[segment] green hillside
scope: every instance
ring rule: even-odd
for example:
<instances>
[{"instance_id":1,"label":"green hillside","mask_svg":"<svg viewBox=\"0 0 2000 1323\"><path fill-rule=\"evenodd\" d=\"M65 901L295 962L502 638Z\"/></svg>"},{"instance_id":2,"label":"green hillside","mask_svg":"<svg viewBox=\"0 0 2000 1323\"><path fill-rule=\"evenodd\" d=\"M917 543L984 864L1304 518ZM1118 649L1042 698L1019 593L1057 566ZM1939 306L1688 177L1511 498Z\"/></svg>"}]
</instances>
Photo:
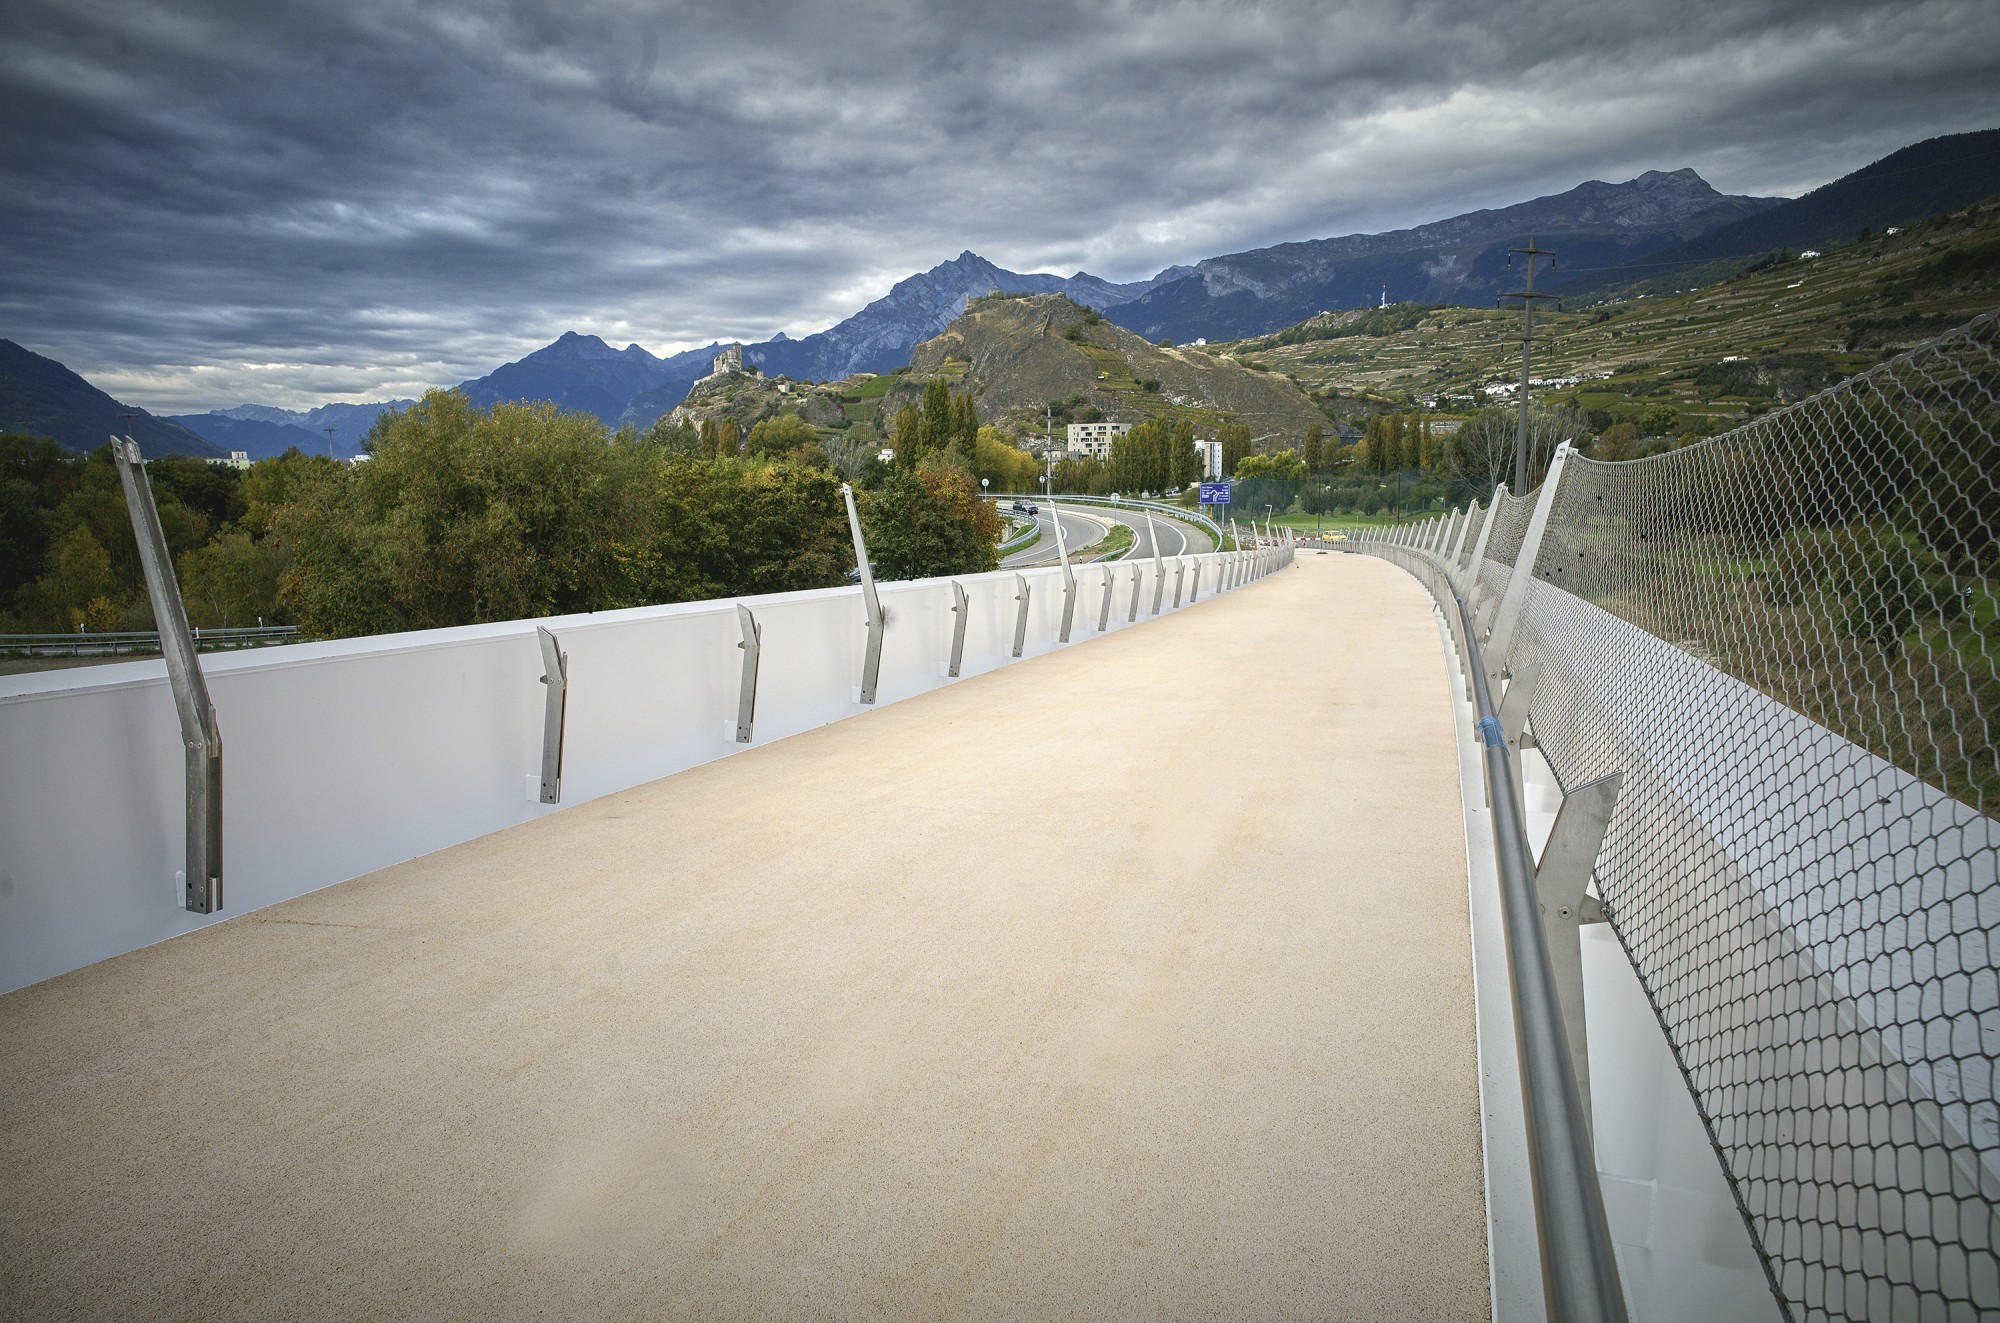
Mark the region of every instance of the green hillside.
<instances>
[{"instance_id":1,"label":"green hillside","mask_svg":"<svg viewBox=\"0 0 2000 1323\"><path fill-rule=\"evenodd\" d=\"M1790 251L1769 254L1744 274L1667 294L1629 293L1580 310L1539 309L1533 376L1553 381L1537 394L1599 412L1599 425L1641 418L1648 409L1673 409L1676 432L1712 433L1837 381L2000 305L2000 196L1959 211L1814 256ZM1462 413L1499 398L1487 388L1520 380L1520 311L1398 305L1323 315L1272 336L1218 347L1239 362L1289 376L1336 415L1424 405Z\"/></svg>"}]
</instances>

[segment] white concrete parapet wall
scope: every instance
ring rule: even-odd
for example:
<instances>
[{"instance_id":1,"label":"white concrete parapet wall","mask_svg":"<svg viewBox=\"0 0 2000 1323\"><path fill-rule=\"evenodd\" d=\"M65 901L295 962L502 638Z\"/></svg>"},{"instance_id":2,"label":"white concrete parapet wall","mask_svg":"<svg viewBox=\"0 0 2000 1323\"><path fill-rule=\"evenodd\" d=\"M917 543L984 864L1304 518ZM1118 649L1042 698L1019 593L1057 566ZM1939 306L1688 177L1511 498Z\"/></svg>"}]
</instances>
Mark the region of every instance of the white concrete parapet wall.
<instances>
[{"instance_id":1,"label":"white concrete parapet wall","mask_svg":"<svg viewBox=\"0 0 2000 1323\"><path fill-rule=\"evenodd\" d=\"M733 740L742 659L737 603L750 607L763 630L754 744L762 744L869 710L857 701L867 632L859 587L845 587L286 646L202 658L224 741L224 911L211 917L186 912L177 876L185 858L183 754L163 662L157 659L0 678L0 992L12 989L558 810L536 802L545 701L536 626L552 630L569 660L561 801L574 805L752 747ZM954 627L952 578L879 584L886 620L878 706L953 683L946 675ZM963 677L1011 662L1020 577L1031 586L1024 659L1056 650L1064 594L1060 567L958 576L969 597ZM1141 576L1138 621L1150 620L1157 569L1150 559L1114 562L1110 630L1127 628L1135 569ZM1072 646L1097 637L1106 566L1078 565ZM1222 563L1252 554L1169 557L1164 572L1200 563L1202 603L1223 589ZM562 877L549 877L550 904L561 905Z\"/></svg>"}]
</instances>

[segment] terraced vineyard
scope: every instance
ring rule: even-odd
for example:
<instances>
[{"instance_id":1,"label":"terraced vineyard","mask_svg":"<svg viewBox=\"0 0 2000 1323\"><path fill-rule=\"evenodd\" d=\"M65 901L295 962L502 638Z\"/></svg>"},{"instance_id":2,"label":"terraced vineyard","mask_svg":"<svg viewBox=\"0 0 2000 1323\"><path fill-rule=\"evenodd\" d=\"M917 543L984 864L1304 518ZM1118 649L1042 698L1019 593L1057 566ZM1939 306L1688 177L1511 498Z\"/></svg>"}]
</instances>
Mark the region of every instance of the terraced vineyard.
<instances>
[{"instance_id":1,"label":"terraced vineyard","mask_svg":"<svg viewBox=\"0 0 2000 1323\"><path fill-rule=\"evenodd\" d=\"M1680 429L1705 435L1810 393L2000 305L2000 198L1978 206L1818 255L1778 254L1743 273L1685 293L1614 298L1580 308L1538 310L1534 374L1551 397L1634 421L1655 405L1674 410ZM1504 400L1519 378L1521 316L1516 310L1402 306L1324 314L1276 336L1217 347L1250 367L1286 374L1336 411L1426 402L1451 410Z\"/></svg>"}]
</instances>

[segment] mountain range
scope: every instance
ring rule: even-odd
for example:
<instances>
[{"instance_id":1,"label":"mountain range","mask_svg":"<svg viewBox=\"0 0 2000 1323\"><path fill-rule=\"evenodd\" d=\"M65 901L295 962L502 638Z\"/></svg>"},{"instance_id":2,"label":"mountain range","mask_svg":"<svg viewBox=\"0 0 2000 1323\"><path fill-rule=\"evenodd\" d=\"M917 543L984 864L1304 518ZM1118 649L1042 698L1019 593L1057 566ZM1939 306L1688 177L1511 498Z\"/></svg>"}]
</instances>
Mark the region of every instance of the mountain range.
<instances>
[{"instance_id":1,"label":"mountain range","mask_svg":"<svg viewBox=\"0 0 2000 1323\"><path fill-rule=\"evenodd\" d=\"M81 452L95 449L114 434L132 436L148 459L174 453L207 458L221 458L225 452L179 423L121 403L57 361L38 355L11 341L0 338L0 429L53 437L68 449Z\"/></svg>"},{"instance_id":2,"label":"mountain range","mask_svg":"<svg viewBox=\"0 0 2000 1323\"><path fill-rule=\"evenodd\" d=\"M970 251L896 283L887 294L827 330L797 339L782 335L743 346L744 361L771 375L826 381L903 366L917 345L941 333L975 298L988 294L1061 294L1154 342L1230 339L1269 333L1328 310L1367 306L1383 300L1490 306L1518 277L1508 268L1508 250L1535 238L1559 250L1561 266L1542 275L1548 289L1574 294L1660 270L1707 270L1696 263L1742 259L1784 244L1851 239L1860 227L1908 223L2000 189L2000 130L1917 143L1797 200L1722 195L1691 169L1649 171L1623 183L1594 182L1509 207L1475 211L1410 229L1280 244L1168 268L1146 280L1118 284L1079 270L1071 276L1011 272ZM709 369L721 342L664 357L571 331L536 352L459 385L476 405L531 398L593 413L608 424L646 426L671 410ZM153 421L177 431L152 433L154 444L265 455L327 447L330 426L335 454L353 454L378 414L407 400L292 410L256 404ZM24 424L80 449L94 446L100 427L71 424L82 416L16 408ZM30 397L46 370L16 373L0 356L0 412ZM113 416L128 411L107 397Z\"/></svg>"},{"instance_id":3,"label":"mountain range","mask_svg":"<svg viewBox=\"0 0 2000 1323\"><path fill-rule=\"evenodd\" d=\"M1852 242L1862 233L1909 226L2000 194L2000 129L1937 137L1897 151L1850 174L1779 205L1713 229L1677 245L1649 255L1643 264L1619 265L1578 283L1578 289L1612 289L1640 280L1657 279L1670 284L1700 283L1736 272L1732 266L1701 274L1692 269L1786 249L1825 248Z\"/></svg>"}]
</instances>

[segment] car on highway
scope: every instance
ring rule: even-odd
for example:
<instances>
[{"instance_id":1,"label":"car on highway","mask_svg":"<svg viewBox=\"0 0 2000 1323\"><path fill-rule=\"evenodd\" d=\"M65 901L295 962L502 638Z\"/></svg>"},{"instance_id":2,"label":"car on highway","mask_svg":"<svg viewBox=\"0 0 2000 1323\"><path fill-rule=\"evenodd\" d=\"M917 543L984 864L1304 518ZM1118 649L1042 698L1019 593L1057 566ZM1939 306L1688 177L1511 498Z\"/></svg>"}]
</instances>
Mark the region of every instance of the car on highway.
<instances>
[{"instance_id":1,"label":"car on highway","mask_svg":"<svg viewBox=\"0 0 2000 1323\"><path fill-rule=\"evenodd\" d=\"M1014 500L1011 505L1011 510L1015 512L1030 515L1038 515L1038 509L1035 503L1021 500Z\"/></svg>"}]
</instances>

